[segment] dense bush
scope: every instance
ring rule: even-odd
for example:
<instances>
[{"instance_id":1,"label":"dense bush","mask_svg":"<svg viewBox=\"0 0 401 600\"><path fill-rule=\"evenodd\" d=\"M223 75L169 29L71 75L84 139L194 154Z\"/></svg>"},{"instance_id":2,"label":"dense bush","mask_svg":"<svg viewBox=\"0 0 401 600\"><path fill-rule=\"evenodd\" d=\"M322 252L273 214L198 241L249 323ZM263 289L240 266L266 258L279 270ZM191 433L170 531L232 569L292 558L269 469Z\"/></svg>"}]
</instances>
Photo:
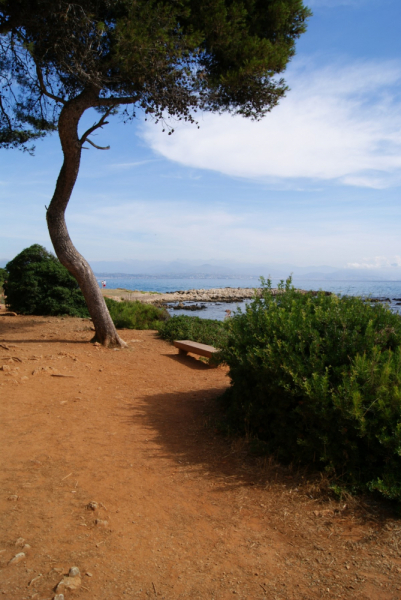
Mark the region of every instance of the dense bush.
<instances>
[{"instance_id":1,"label":"dense bush","mask_svg":"<svg viewBox=\"0 0 401 600\"><path fill-rule=\"evenodd\" d=\"M76 281L58 259L41 246L36 244L24 250L6 265L8 276L6 291L6 304L8 308L20 314L39 315L58 315L89 316L84 298Z\"/></svg>"},{"instance_id":2,"label":"dense bush","mask_svg":"<svg viewBox=\"0 0 401 600\"><path fill-rule=\"evenodd\" d=\"M119 302L109 298L105 298L106 303L113 321L117 328L140 329L158 329L169 316L165 309L161 309L149 304L144 304L138 301L134 302L128 301Z\"/></svg>"},{"instance_id":3,"label":"dense bush","mask_svg":"<svg viewBox=\"0 0 401 600\"><path fill-rule=\"evenodd\" d=\"M224 345L227 339L227 323L221 321L201 318L192 316L181 315L179 316L173 316L170 320L159 327L159 332L161 337L169 341L178 340L189 340L214 346L220 348Z\"/></svg>"},{"instance_id":4,"label":"dense bush","mask_svg":"<svg viewBox=\"0 0 401 600\"><path fill-rule=\"evenodd\" d=\"M270 293L270 282L263 281L263 294L249 305L244 313L237 312L230 321L230 337L221 355L230 368L231 386L224 399L231 423L263 440L267 451L288 462L312 463L352 489L377 490L389 498L401 499L401 318L380 304L372 306L359 298L306 294L295 291L290 280L281 285L282 293L275 296Z\"/></svg>"}]
</instances>

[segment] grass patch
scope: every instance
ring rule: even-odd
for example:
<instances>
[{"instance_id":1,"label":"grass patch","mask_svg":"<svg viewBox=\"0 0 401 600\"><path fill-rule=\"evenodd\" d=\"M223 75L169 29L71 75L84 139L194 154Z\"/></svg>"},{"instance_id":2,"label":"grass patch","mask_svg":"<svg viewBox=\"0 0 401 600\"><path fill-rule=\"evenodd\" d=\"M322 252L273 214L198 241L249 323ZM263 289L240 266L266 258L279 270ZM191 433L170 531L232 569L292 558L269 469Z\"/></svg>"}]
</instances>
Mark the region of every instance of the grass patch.
<instances>
[{"instance_id":1,"label":"grass patch","mask_svg":"<svg viewBox=\"0 0 401 600\"><path fill-rule=\"evenodd\" d=\"M228 338L228 327L227 322L209 319L203 319L199 317L180 315L171 317L168 321L160 325L158 328L159 333L162 338L171 342L175 340L188 340L213 346L217 348L222 348L225 344Z\"/></svg>"},{"instance_id":2,"label":"grass patch","mask_svg":"<svg viewBox=\"0 0 401 600\"><path fill-rule=\"evenodd\" d=\"M119 302L106 297L105 301L116 328L137 329L159 329L169 317L167 310L158 308L149 304L144 304L138 301L123 301Z\"/></svg>"}]
</instances>

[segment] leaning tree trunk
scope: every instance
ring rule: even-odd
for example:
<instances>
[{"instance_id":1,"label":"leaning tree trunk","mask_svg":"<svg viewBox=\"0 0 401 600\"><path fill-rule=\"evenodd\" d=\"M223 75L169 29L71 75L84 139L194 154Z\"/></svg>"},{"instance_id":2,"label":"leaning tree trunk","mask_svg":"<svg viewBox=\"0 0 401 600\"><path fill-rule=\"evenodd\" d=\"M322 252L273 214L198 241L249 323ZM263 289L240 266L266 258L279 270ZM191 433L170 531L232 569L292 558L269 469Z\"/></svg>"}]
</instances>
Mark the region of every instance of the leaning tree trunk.
<instances>
[{"instance_id":1,"label":"leaning tree trunk","mask_svg":"<svg viewBox=\"0 0 401 600\"><path fill-rule=\"evenodd\" d=\"M76 279L83 294L96 331L96 340L106 347L122 347L127 345L119 336L113 323L93 272L87 261L83 257L75 248L70 238L65 221L65 212L77 178L81 159L82 143L78 136L78 127L79 121L84 111L93 105L93 94L84 91L80 96L65 104L60 115L58 129L64 157L63 164L57 182L54 194L47 212L47 220L50 236L57 256L60 261Z\"/></svg>"}]
</instances>

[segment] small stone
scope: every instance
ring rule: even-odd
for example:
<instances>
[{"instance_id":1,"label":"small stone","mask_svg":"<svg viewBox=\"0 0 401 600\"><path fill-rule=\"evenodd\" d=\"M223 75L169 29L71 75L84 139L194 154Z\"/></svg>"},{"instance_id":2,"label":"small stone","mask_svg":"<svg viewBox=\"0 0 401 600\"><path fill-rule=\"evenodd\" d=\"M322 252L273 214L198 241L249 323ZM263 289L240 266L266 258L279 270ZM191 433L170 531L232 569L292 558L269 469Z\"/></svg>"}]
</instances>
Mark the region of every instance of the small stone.
<instances>
[{"instance_id":1,"label":"small stone","mask_svg":"<svg viewBox=\"0 0 401 600\"><path fill-rule=\"evenodd\" d=\"M72 591L77 590L81 585L81 578L79 575L72 577L68 576L63 578L59 583L56 588L56 592L64 592L65 590Z\"/></svg>"},{"instance_id":2,"label":"small stone","mask_svg":"<svg viewBox=\"0 0 401 600\"><path fill-rule=\"evenodd\" d=\"M107 527L108 525L108 521L106 520L96 519L94 524L100 527Z\"/></svg>"},{"instance_id":3,"label":"small stone","mask_svg":"<svg viewBox=\"0 0 401 600\"><path fill-rule=\"evenodd\" d=\"M28 554L30 552L31 548L32 547L28 544L24 544L23 549L22 547L24 553Z\"/></svg>"},{"instance_id":4,"label":"small stone","mask_svg":"<svg viewBox=\"0 0 401 600\"><path fill-rule=\"evenodd\" d=\"M71 567L69 571L69 577L75 577L80 575L80 571L78 567L74 566L75 567Z\"/></svg>"},{"instance_id":5,"label":"small stone","mask_svg":"<svg viewBox=\"0 0 401 600\"><path fill-rule=\"evenodd\" d=\"M26 558L26 556L24 552L19 552L21 553L18 553L10 560L8 564L10 565L12 564L16 564L20 562Z\"/></svg>"},{"instance_id":6,"label":"small stone","mask_svg":"<svg viewBox=\"0 0 401 600\"><path fill-rule=\"evenodd\" d=\"M88 577L92 577L93 576L92 573L88 572L86 572L86 576Z\"/></svg>"},{"instance_id":7,"label":"small stone","mask_svg":"<svg viewBox=\"0 0 401 600\"><path fill-rule=\"evenodd\" d=\"M9 372L11 371L11 367L8 365L2 365L2 367L0 367L0 370L3 370L5 372Z\"/></svg>"},{"instance_id":8,"label":"small stone","mask_svg":"<svg viewBox=\"0 0 401 600\"><path fill-rule=\"evenodd\" d=\"M64 594L57 594L54 596L54 600L65 600Z\"/></svg>"},{"instance_id":9,"label":"small stone","mask_svg":"<svg viewBox=\"0 0 401 600\"><path fill-rule=\"evenodd\" d=\"M23 547L25 543L25 539L21 537L17 539L15 543L15 546L22 547Z\"/></svg>"},{"instance_id":10,"label":"small stone","mask_svg":"<svg viewBox=\"0 0 401 600\"><path fill-rule=\"evenodd\" d=\"M17 501L19 498L19 496L17 495L10 495L8 498L9 501Z\"/></svg>"},{"instance_id":11,"label":"small stone","mask_svg":"<svg viewBox=\"0 0 401 600\"><path fill-rule=\"evenodd\" d=\"M98 509L98 503L95 501L90 501L87 505L86 507L89 511L90 510L94 511Z\"/></svg>"}]
</instances>

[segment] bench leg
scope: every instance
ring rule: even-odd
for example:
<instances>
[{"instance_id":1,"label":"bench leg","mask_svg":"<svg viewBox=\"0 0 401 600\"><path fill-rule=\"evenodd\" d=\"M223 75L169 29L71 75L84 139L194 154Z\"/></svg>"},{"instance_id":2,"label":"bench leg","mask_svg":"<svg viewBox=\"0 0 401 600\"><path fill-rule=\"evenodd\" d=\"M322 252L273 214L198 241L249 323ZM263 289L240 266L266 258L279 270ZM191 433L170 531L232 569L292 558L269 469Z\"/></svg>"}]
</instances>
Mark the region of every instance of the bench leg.
<instances>
[{"instance_id":1,"label":"bench leg","mask_svg":"<svg viewBox=\"0 0 401 600\"><path fill-rule=\"evenodd\" d=\"M187 356L188 352L180 348L179 349L179 355L186 356Z\"/></svg>"}]
</instances>

